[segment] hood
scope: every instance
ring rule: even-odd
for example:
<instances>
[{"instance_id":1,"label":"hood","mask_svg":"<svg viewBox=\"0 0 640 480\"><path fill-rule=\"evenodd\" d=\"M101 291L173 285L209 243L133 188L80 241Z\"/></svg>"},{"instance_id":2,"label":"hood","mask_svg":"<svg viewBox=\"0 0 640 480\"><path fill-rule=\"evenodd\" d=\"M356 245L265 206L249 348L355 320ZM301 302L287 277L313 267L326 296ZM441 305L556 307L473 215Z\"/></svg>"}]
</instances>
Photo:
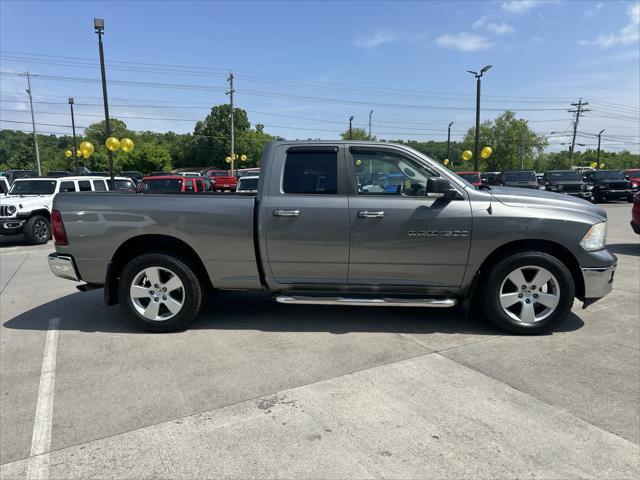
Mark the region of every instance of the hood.
<instances>
[{"instance_id":1,"label":"hood","mask_svg":"<svg viewBox=\"0 0 640 480\"><path fill-rule=\"evenodd\" d=\"M51 203L51 196L26 196L22 197L15 195L10 195L8 196L0 196L0 205L11 205L16 206L19 210L23 210L28 209L35 206L45 206Z\"/></svg>"},{"instance_id":2,"label":"hood","mask_svg":"<svg viewBox=\"0 0 640 480\"><path fill-rule=\"evenodd\" d=\"M585 200L557 193L550 192L542 190L525 190L516 188L492 187L490 192L494 199L505 205L512 207L525 208L538 208L571 211L588 215L600 221L606 220L607 215L604 209Z\"/></svg>"}]
</instances>

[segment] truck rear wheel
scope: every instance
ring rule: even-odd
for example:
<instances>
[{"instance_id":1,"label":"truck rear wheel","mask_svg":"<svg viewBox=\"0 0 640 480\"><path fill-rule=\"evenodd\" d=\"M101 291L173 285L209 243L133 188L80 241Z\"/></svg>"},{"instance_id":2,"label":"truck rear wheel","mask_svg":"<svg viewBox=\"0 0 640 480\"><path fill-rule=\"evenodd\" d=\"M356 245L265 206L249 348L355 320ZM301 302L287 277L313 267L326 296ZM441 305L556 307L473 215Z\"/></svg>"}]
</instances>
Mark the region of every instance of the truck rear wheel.
<instances>
[{"instance_id":1,"label":"truck rear wheel","mask_svg":"<svg viewBox=\"0 0 640 480\"><path fill-rule=\"evenodd\" d=\"M38 245L47 243L51 236L51 229L49 220L44 215L35 215L28 219L23 230L26 240L31 244Z\"/></svg>"},{"instance_id":2,"label":"truck rear wheel","mask_svg":"<svg viewBox=\"0 0 640 480\"><path fill-rule=\"evenodd\" d=\"M483 303L485 314L498 327L513 333L522 334L538 334L550 331L569 314L575 294L575 287L572 275L566 266L555 257L546 253L534 251L527 251L509 256L498 262L490 272L486 280L483 292Z\"/></svg>"},{"instance_id":3,"label":"truck rear wheel","mask_svg":"<svg viewBox=\"0 0 640 480\"><path fill-rule=\"evenodd\" d=\"M197 315L202 303L202 290L199 280L190 265L177 257L162 253L150 253L134 258L125 265L120 278L119 287L120 306L136 325L148 331L159 332L177 331L186 329Z\"/></svg>"}]
</instances>

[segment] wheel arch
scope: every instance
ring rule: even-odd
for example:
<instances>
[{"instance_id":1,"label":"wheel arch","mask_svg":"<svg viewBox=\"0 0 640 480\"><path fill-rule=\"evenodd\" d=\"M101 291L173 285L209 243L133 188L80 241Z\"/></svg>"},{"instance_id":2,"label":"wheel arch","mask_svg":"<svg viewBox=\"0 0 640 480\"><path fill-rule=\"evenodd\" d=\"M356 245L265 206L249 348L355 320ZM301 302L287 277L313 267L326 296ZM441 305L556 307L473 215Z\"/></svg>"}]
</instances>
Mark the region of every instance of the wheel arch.
<instances>
[{"instance_id":1,"label":"wheel arch","mask_svg":"<svg viewBox=\"0 0 640 480\"><path fill-rule=\"evenodd\" d=\"M109 306L119 302L118 293L118 280L125 265L132 259L142 254L149 253L162 253L174 256L184 261L192 267L198 279L206 289L214 289L206 269L199 256L191 246L182 240L168 235L152 234L146 234L130 238L121 245L114 253L108 265L105 282L105 301Z\"/></svg>"},{"instance_id":2,"label":"wheel arch","mask_svg":"<svg viewBox=\"0 0 640 480\"><path fill-rule=\"evenodd\" d=\"M50 216L50 212L48 209L44 208L39 208L29 212L28 214L26 213L22 214L23 217L28 219L34 217L32 216L40 215L44 216L49 222L51 221Z\"/></svg>"},{"instance_id":3,"label":"wheel arch","mask_svg":"<svg viewBox=\"0 0 640 480\"><path fill-rule=\"evenodd\" d=\"M523 239L507 243L495 249L483 262L477 271L474 280L473 286L471 291L473 297L479 290L477 287L495 264L500 259L515 253L523 251L538 251L552 255L564 264L570 272L574 281L576 298L583 300L585 289L584 281L580 267L577 260L570 250L558 243L549 240L531 239Z\"/></svg>"}]
</instances>

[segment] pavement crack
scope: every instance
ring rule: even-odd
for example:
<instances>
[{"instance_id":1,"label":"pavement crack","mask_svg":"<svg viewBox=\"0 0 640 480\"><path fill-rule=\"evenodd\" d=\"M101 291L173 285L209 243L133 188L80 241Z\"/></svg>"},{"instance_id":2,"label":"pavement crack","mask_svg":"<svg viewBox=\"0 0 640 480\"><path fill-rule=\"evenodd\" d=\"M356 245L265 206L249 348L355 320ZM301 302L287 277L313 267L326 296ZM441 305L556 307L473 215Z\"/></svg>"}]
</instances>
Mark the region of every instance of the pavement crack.
<instances>
[{"instance_id":1,"label":"pavement crack","mask_svg":"<svg viewBox=\"0 0 640 480\"><path fill-rule=\"evenodd\" d=\"M29 253L27 254L26 254L24 259L19 265L14 272L10 277L5 285L0 291L0 296L10 284L18 272L22 267L31 254Z\"/></svg>"}]
</instances>

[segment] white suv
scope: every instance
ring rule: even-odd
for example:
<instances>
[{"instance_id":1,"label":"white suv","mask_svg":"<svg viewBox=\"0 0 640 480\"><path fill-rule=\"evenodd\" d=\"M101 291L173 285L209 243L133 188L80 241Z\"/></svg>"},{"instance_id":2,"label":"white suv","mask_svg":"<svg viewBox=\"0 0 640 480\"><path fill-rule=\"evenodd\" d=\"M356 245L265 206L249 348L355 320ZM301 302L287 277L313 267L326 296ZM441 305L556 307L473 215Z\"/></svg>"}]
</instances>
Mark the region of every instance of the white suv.
<instances>
[{"instance_id":1,"label":"white suv","mask_svg":"<svg viewBox=\"0 0 640 480\"><path fill-rule=\"evenodd\" d=\"M54 197L57 193L83 191L108 191L108 178L92 176L75 176L73 177L47 178L30 178L18 179L14 181L7 195L0 197L0 235L7 235L23 233L27 241L32 244L44 244L51 238L50 214Z\"/></svg>"}]
</instances>

